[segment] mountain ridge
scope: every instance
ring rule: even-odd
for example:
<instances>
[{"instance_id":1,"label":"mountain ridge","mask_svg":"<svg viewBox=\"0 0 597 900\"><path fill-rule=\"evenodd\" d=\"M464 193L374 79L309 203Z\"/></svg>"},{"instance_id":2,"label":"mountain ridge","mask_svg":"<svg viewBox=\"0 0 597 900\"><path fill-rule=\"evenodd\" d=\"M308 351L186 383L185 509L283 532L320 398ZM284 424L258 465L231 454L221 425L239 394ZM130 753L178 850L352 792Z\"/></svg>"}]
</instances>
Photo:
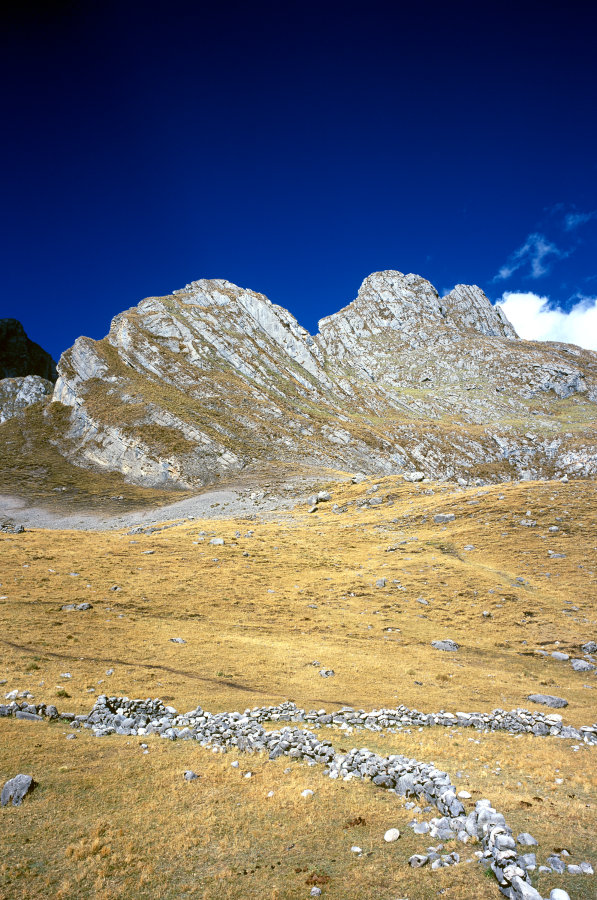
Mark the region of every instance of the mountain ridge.
<instances>
[{"instance_id":1,"label":"mountain ridge","mask_svg":"<svg viewBox=\"0 0 597 900\"><path fill-rule=\"evenodd\" d=\"M62 427L51 437L60 452L77 465L120 473L133 484L194 488L243 469L277 464L385 474L418 469L431 476L495 481L573 473L587 475L597 473L597 450L594 421L597 396L597 353L566 345L521 341L500 307L494 307L478 286L458 285L444 297L422 277L389 269L366 277L354 301L321 321L314 336L287 310L262 295L222 279L199 279L165 297L150 297L114 317L108 335L99 341L81 337L61 356L52 401L41 413L48 420L60 406Z\"/></svg>"},{"instance_id":2,"label":"mountain ridge","mask_svg":"<svg viewBox=\"0 0 597 900\"><path fill-rule=\"evenodd\" d=\"M34 375L54 383L57 377L56 364L48 352L29 338L21 322L13 318L0 319L0 379L25 377Z\"/></svg>"}]
</instances>

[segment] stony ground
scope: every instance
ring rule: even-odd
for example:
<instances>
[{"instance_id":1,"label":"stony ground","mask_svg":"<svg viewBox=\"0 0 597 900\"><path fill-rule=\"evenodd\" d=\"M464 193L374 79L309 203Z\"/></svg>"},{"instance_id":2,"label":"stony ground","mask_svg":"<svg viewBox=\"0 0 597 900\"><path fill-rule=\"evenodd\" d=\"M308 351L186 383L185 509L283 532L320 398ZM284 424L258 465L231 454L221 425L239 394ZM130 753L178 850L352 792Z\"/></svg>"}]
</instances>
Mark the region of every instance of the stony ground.
<instances>
[{"instance_id":1,"label":"stony ground","mask_svg":"<svg viewBox=\"0 0 597 900\"><path fill-rule=\"evenodd\" d=\"M183 521L156 531L139 516L140 533L35 530L0 536L0 606L3 694L17 689L76 713L88 712L96 694L160 697L182 711L200 704L211 711L240 709L290 698L308 709L407 705L427 712L534 708L527 695L540 692L565 698L564 722L579 726L597 721L594 671L576 671L571 660L590 661L580 646L596 638L597 537L594 482L538 482L463 489L447 484L407 484L395 477L326 486L333 496L310 513L307 502L273 516L255 503L239 517ZM413 836L404 802L366 783L338 784L300 763L239 756L241 771L231 768L232 754L214 756L200 747L149 737L145 754L139 737L95 738L82 729L71 742L64 723L33 723L0 718L0 777L29 771L40 784L19 808L2 809L3 854L0 887L5 896L90 896L305 897L318 884L326 897L428 898L439 894L461 898L498 896L496 881L471 862L433 873L408 867L409 855L426 851L425 838ZM538 858L562 849L595 865L595 749L571 740L434 728L393 734L354 733L348 737L320 731L339 748L366 746L385 755L394 752L434 762L475 798L488 797L516 830L531 830L540 842ZM557 885L578 899L595 896L595 878L553 874L534 879L544 897ZM436 651L430 642L447 638L459 644L457 652ZM393 826L403 832L396 844L384 845L383 833ZM181 774L190 767L202 776L187 785ZM356 858L349 849L356 843L365 851Z\"/></svg>"}]
</instances>

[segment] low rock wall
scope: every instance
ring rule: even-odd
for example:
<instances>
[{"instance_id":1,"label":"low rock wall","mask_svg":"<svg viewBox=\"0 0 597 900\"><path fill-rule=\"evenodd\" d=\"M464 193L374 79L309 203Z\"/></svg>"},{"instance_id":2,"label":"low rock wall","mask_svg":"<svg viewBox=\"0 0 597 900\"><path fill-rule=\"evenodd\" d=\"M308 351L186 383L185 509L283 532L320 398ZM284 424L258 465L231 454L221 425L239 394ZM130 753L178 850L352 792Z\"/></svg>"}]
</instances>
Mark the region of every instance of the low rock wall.
<instances>
[{"instance_id":1,"label":"low rock wall","mask_svg":"<svg viewBox=\"0 0 597 900\"><path fill-rule=\"evenodd\" d=\"M13 699L9 705L0 705L0 715L38 721L48 718L69 721L74 728L85 727L99 737L110 735L158 735L165 739L197 741L202 746L223 751L234 748L244 752L265 752L273 759L283 756L304 761L309 765L324 764L326 774L333 779L369 779L373 784L404 797L420 798L437 809L440 815L425 823L411 822L415 833L425 834L442 842L455 839L465 844L475 837L483 849L476 852L477 857L491 866L502 894L511 900L541 900L541 895L531 886L529 874L535 867L534 854L520 853L512 833L503 816L486 800L480 800L467 812L448 774L427 763L399 755L383 757L364 748L338 753L329 740L322 740L312 732L298 727L299 723L340 728L346 731L395 729L410 725L421 726L473 727L482 731L505 730L516 733L528 732L540 736L561 736L597 745L597 725L577 729L562 724L561 716L517 710L508 713L498 709L490 713L446 713L427 714L404 707L367 712L346 707L330 715L323 710L307 712L290 702L238 712L209 713L200 707L181 715L158 699L137 700L101 695L88 715L60 714L54 705L20 703ZM461 857L455 852L441 856L437 851L411 857L410 863L414 868L430 863L433 869L458 863ZM280 722L280 730L267 731L262 725L267 722ZM518 836L524 846L536 843L530 834Z\"/></svg>"}]
</instances>

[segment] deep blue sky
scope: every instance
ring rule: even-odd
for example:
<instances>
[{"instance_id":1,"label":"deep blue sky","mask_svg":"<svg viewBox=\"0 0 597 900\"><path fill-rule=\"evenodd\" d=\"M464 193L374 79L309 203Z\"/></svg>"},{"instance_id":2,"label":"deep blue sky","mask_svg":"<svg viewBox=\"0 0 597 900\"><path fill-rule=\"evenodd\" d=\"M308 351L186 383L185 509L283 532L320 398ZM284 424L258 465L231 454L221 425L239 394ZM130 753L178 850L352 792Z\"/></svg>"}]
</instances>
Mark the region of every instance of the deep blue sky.
<instances>
[{"instance_id":1,"label":"deep blue sky","mask_svg":"<svg viewBox=\"0 0 597 900\"><path fill-rule=\"evenodd\" d=\"M3 223L0 317L20 317L31 337L57 356L79 335L104 336L112 316L146 296L166 293L200 277L222 277L267 294L314 332L317 320L353 300L364 276L389 267L423 274L442 292L459 282L479 283L494 301L506 290L533 290L568 308L574 294L597 295L597 211L596 14L594 3L360 3L287 3L92 2L25 3L1 24Z\"/></svg>"}]
</instances>

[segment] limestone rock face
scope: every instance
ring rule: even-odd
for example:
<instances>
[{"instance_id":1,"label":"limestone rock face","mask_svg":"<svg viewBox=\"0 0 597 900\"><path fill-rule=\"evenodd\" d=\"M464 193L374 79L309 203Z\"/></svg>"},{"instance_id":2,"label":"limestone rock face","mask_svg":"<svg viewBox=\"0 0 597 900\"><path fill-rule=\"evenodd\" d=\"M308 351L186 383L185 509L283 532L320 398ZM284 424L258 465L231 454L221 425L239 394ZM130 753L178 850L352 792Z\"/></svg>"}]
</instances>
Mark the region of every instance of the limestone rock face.
<instances>
[{"instance_id":1,"label":"limestone rock face","mask_svg":"<svg viewBox=\"0 0 597 900\"><path fill-rule=\"evenodd\" d=\"M19 413L26 407L43 400L49 400L52 395L54 386L50 381L35 375L29 375L24 377L6 378L0 380L0 424Z\"/></svg>"},{"instance_id":2,"label":"limestone rock face","mask_svg":"<svg viewBox=\"0 0 597 900\"><path fill-rule=\"evenodd\" d=\"M441 300L446 308L446 317L461 329L472 329L484 335L495 337L517 338L517 334L501 308L492 305L487 297L479 287L459 284Z\"/></svg>"},{"instance_id":3,"label":"limestone rock face","mask_svg":"<svg viewBox=\"0 0 597 900\"><path fill-rule=\"evenodd\" d=\"M520 341L505 316L476 286L459 285L442 299L431 283L416 275L385 270L368 276L353 303L319 322L319 333L312 337L289 312L260 294L218 279L196 281L166 297L151 297L114 318L108 336L99 342L81 337L60 359L53 401L70 408L69 426L59 449L76 464L120 472L138 484L196 486L248 467L264 469L272 465L329 468L372 473L415 471L431 476L491 480L597 473L597 451L594 432L597 392L597 354L567 345Z\"/></svg>"},{"instance_id":4,"label":"limestone rock face","mask_svg":"<svg viewBox=\"0 0 597 900\"><path fill-rule=\"evenodd\" d=\"M21 323L15 319L0 319L0 379L36 375L51 381L55 381L57 376L55 363L51 356L37 344L29 339Z\"/></svg>"}]
</instances>

